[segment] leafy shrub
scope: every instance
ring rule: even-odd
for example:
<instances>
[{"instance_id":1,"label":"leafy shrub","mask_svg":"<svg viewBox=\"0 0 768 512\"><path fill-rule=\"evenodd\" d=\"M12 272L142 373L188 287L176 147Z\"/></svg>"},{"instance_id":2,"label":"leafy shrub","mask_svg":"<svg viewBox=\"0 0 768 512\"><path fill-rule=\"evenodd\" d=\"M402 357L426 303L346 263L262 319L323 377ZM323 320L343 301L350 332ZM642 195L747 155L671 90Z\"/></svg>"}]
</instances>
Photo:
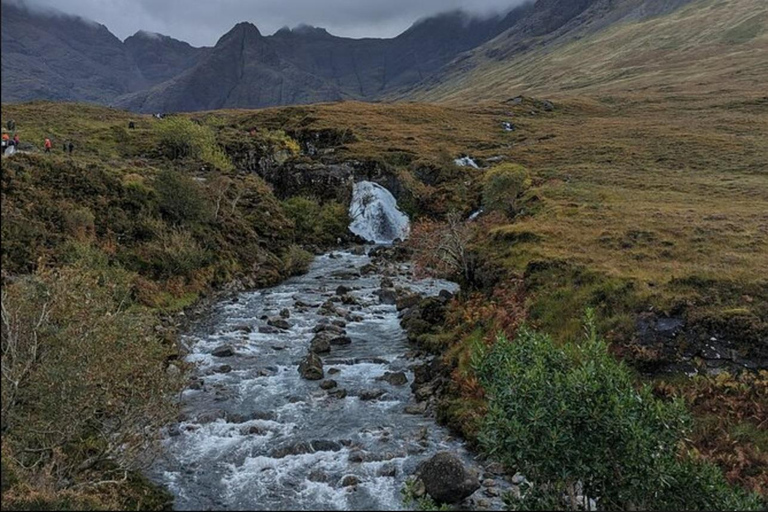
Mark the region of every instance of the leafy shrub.
<instances>
[{"instance_id":1,"label":"leafy shrub","mask_svg":"<svg viewBox=\"0 0 768 512\"><path fill-rule=\"evenodd\" d=\"M132 283L134 275L115 267L98 264L98 258L54 271L41 271L4 287L2 295L2 377L3 461L13 461L13 472L19 481L34 484L28 496L45 490L52 496L74 489L93 489L94 479L122 481L128 474L145 466L155 448L159 429L175 415L173 396L183 385L183 379L166 373L162 365L172 350L156 337L153 329L156 319L150 312L132 303Z\"/></svg>"},{"instance_id":2,"label":"leafy shrub","mask_svg":"<svg viewBox=\"0 0 768 512\"><path fill-rule=\"evenodd\" d=\"M576 509L581 501L577 496L596 499L601 509L699 509L719 509L726 507L741 509L758 508L757 499L730 488L718 469L678 456L681 442L689 431L690 420L680 399L664 402L654 397L648 386L637 388L630 372L609 354L605 343L598 338L590 317L588 335L582 343L559 347L547 336L522 327L514 341L501 336L489 350L480 345L474 356L473 366L489 399L488 410L479 438L484 449L510 467L516 467L539 488L534 495L537 501L545 500L548 507L565 495L566 508ZM527 502L525 507L538 508Z\"/></svg>"},{"instance_id":3,"label":"leafy shrub","mask_svg":"<svg viewBox=\"0 0 768 512\"><path fill-rule=\"evenodd\" d=\"M226 154L218 145L214 133L209 127L200 125L185 117L179 116L173 116L164 119L157 123L156 128L159 136L161 150L169 158L173 160L184 158L196 158L220 170L231 170L233 166Z\"/></svg>"},{"instance_id":4,"label":"leafy shrub","mask_svg":"<svg viewBox=\"0 0 768 512\"><path fill-rule=\"evenodd\" d=\"M315 256L296 245L291 245L286 250L281 259L283 263L283 275L288 276L298 275L306 272L313 260Z\"/></svg>"},{"instance_id":5,"label":"leafy shrub","mask_svg":"<svg viewBox=\"0 0 768 512\"><path fill-rule=\"evenodd\" d=\"M283 208L287 217L293 221L295 226L295 240L304 243L323 245L331 245L336 243L337 239L346 239L349 235L348 227L350 222L347 209L338 202L333 201L322 204L312 198L297 196L283 202Z\"/></svg>"},{"instance_id":6,"label":"leafy shrub","mask_svg":"<svg viewBox=\"0 0 768 512\"><path fill-rule=\"evenodd\" d=\"M161 279L166 279L176 276L191 277L192 273L204 265L208 261L208 256L188 231L176 228L159 233L158 238L145 245L144 250L144 255L152 270L153 275Z\"/></svg>"},{"instance_id":7,"label":"leafy shrub","mask_svg":"<svg viewBox=\"0 0 768 512\"><path fill-rule=\"evenodd\" d=\"M181 173L170 170L165 170L158 175L155 182L155 187L158 195L160 212L172 222L178 224L199 222L208 219L210 215L210 207L204 195L201 187L189 177Z\"/></svg>"},{"instance_id":8,"label":"leafy shrub","mask_svg":"<svg viewBox=\"0 0 768 512\"><path fill-rule=\"evenodd\" d=\"M528 171L520 165L506 163L495 167L486 174L483 190L483 206L486 211L499 211L510 216L516 215L520 208L520 202L523 195L530 187L531 181Z\"/></svg>"},{"instance_id":9,"label":"leafy shrub","mask_svg":"<svg viewBox=\"0 0 768 512\"><path fill-rule=\"evenodd\" d=\"M68 210L64 212L64 224L66 232L70 235L79 240L86 240L93 237L95 230L94 222L95 217L92 211L84 207Z\"/></svg>"}]
</instances>

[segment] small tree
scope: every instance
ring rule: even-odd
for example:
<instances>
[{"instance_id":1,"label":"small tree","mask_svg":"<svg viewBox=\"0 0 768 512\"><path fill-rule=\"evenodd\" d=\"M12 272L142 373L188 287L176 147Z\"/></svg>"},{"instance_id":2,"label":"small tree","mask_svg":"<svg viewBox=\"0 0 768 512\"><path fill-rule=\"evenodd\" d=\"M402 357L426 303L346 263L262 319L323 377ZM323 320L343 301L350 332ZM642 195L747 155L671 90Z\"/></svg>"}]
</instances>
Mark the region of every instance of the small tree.
<instances>
[{"instance_id":1,"label":"small tree","mask_svg":"<svg viewBox=\"0 0 768 512\"><path fill-rule=\"evenodd\" d=\"M214 167L223 170L231 170L233 166L229 158L217 144L216 137L210 128L196 123L185 117L175 116L161 120L157 125L156 129L160 138L160 146L164 154L169 158L173 160L185 158L197 158Z\"/></svg>"},{"instance_id":2,"label":"small tree","mask_svg":"<svg viewBox=\"0 0 768 512\"><path fill-rule=\"evenodd\" d=\"M413 226L409 237L408 244L414 251L414 260L419 271L425 274L443 278L460 279L466 282L471 282L474 268L474 257L469 248L470 242L474 238L477 228L476 224L464 221L458 213L452 212L447 217L445 221L438 221L427 219L421 220Z\"/></svg>"},{"instance_id":3,"label":"small tree","mask_svg":"<svg viewBox=\"0 0 768 512\"><path fill-rule=\"evenodd\" d=\"M158 195L160 212L170 221L177 224L207 220L211 214L211 208L203 193L203 189L193 180L184 174L170 170L164 170L156 177L155 186Z\"/></svg>"},{"instance_id":4,"label":"small tree","mask_svg":"<svg viewBox=\"0 0 768 512\"><path fill-rule=\"evenodd\" d=\"M508 466L517 468L535 484L523 506L527 509L561 503L572 510L585 506L593 497L601 509L695 509L704 503L709 510L728 507L740 509L757 508L757 500L729 487L719 470L679 456L681 444L691 422L681 401L664 402L654 397L647 386L637 387L628 369L609 354L606 344L598 338L590 315L587 338L581 343L558 347L550 337L522 327L514 341L502 337L489 349L479 348L473 359L473 366L489 399L488 410L479 439L485 450Z\"/></svg>"},{"instance_id":5,"label":"small tree","mask_svg":"<svg viewBox=\"0 0 768 512\"><path fill-rule=\"evenodd\" d=\"M531 184L529 173L523 166L507 163L493 168L487 173L483 190L483 206L486 211L499 211L509 216L513 216L518 213L520 200Z\"/></svg>"}]
</instances>

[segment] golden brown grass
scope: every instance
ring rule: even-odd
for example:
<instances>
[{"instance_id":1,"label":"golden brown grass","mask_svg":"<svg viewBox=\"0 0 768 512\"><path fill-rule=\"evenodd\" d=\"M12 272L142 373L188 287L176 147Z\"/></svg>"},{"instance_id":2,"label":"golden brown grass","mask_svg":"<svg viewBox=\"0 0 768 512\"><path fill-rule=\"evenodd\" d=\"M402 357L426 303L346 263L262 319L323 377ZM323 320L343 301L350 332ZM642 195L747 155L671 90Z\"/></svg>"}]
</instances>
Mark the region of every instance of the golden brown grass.
<instances>
[{"instance_id":1,"label":"golden brown grass","mask_svg":"<svg viewBox=\"0 0 768 512\"><path fill-rule=\"evenodd\" d=\"M697 0L670 14L637 22L630 21L611 25L607 29L573 39L557 39L546 45L531 43L530 50L505 56L502 60L488 59L486 50L495 50L504 54L505 40L501 37L475 53L469 60L473 68L466 62L435 84L428 84L418 91L409 93L410 97L422 101L465 102L508 97L519 94L564 96L577 94L640 93L696 93L715 92L726 94L747 90L761 91L768 77L768 4L762 0Z\"/></svg>"}]
</instances>

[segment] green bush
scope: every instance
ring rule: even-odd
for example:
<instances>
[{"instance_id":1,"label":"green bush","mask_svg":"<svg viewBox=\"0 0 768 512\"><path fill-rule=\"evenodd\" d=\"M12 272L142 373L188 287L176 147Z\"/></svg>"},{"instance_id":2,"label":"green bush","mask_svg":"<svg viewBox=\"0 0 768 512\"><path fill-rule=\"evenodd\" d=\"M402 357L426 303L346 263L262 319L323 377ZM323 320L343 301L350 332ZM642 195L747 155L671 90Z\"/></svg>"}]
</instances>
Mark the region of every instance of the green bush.
<instances>
[{"instance_id":1,"label":"green bush","mask_svg":"<svg viewBox=\"0 0 768 512\"><path fill-rule=\"evenodd\" d=\"M526 191L530 188L531 182L528 171L520 165L506 163L493 168L486 175L483 190L483 206L486 211L499 211L510 216L514 216L519 212L521 199Z\"/></svg>"},{"instance_id":2,"label":"green bush","mask_svg":"<svg viewBox=\"0 0 768 512\"><path fill-rule=\"evenodd\" d=\"M169 170L165 170L158 175L155 181L155 186L158 196L160 210L164 217L176 224L193 223L206 220L211 216L210 206L204 195L201 187L191 178L179 172Z\"/></svg>"},{"instance_id":3,"label":"green bush","mask_svg":"<svg viewBox=\"0 0 768 512\"><path fill-rule=\"evenodd\" d=\"M174 375L164 371L164 363L173 350L153 332L158 317L134 303L132 297L134 274L110 265L84 248L84 257L79 263L27 276L4 287L2 295L2 438L3 460L11 464L20 485L33 485L34 491L20 493L30 499L46 490L53 492L86 489L96 480L122 480L124 476L144 467L158 445L159 430L175 416L175 394L184 386L183 374Z\"/></svg>"},{"instance_id":4,"label":"green bush","mask_svg":"<svg viewBox=\"0 0 768 512\"><path fill-rule=\"evenodd\" d=\"M350 222L347 209L338 202L328 202L322 205L317 201L310 198L297 196L283 202L283 208L287 217L293 221L295 226L295 240L299 242L322 245L334 245L339 238L346 239L349 235L348 227Z\"/></svg>"},{"instance_id":5,"label":"green bush","mask_svg":"<svg viewBox=\"0 0 768 512\"><path fill-rule=\"evenodd\" d=\"M680 455L680 447L691 422L681 401L664 402L654 397L648 386L637 387L630 371L610 355L606 344L598 338L590 317L588 335L582 343L559 346L548 336L523 327L514 341L502 337L489 349L478 343L473 359L473 367L488 397L488 411L479 436L482 447L491 455L510 467L516 468L534 483L535 492L525 496L524 508L538 508L537 503L547 507L557 502L570 509L578 508L577 495L596 499L600 509L668 509L689 510L704 505L708 508L732 507L750 509L759 507L756 499L728 486L720 471Z\"/></svg>"},{"instance_id":6,"label":"green bush","mask_svg":"<svg viewBox=\"0 0 768 512\"><path fill-rule=\"evenodd\" d=\"M196 158L220 170L231 170L233 166L227 155L218 145L214 133L209 127L198 124L185 117L177 116L172 116L157 123L156 128L159 136L161 150L169 158L173 160L185 158Z\"/></svg>"}]
</instances>

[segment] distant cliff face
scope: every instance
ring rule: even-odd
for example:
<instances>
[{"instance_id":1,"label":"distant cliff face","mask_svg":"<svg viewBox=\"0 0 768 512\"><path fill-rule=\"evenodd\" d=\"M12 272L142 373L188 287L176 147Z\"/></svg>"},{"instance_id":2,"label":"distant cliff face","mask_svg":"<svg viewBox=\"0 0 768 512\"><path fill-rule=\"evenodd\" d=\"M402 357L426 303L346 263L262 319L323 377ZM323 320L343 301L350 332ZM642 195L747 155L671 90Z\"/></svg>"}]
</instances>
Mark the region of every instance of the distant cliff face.
<instances>
[{"instance_id":1,"label":"distant cliff face","mask_svg":"<svg viewBox=\"0 0 768 512\"><path fill-rule=\"evenodd\" d=\"M108 31L106 27L77 17L53 15L49 16L33 13L12 3L2 3L2 101L19 101L35 99L47 99L64 100L75 99L92 102L107 102L114 97L145 85L124 51L122 42Z\"/></svg>"},{"instance_id":2,"label":"distant cliff face","mask_svg":"<svg viewBox=\"0 0 768 512\"><path fill-rule=\"evenodd\" d=\"M397 98L428 98L436 90L441 98L466 85L468 76L482 67L484 81L500 79L494 71L537 48L548 52L553 46L575 40L619 22L653 17L672 10L693 0L539 0L522 5L505 14L480 18L455 10L418 21L399 36L389 39L353 39L333 36L323 29L307 26L283 30L266 37L252 23L238 23L211 48L195 48L186 43L158 34L139 32L122 42L103 26L77 17L32 11L17 2L2 1L2 101L45 99L96 102L142 112L194 111L227 108L251 108L335 101L350 99L369 101Z\"/></svg>"},{"instance_id":3,"label":"distant cliff face","mask_svg":"<svg viewBox=\"0 0 768 512\"><path fill-rule=\"evenodd\" d=\"M397 89L415 84L440 69L461 53L476 47L514 25L530 7L519 8L508 14L479 19L458 11L441 14L418 22L400 36L390 39L352 39L333 36L323 29L305 26L281 30L271 36L264 36L251 23L240 23L221 38L213 48L196 48L170 37L141 31L122 42L103 26L78 17L27 9L22 3L4 1L2 5L2 101L49 99L105 103L140 111L198 110L231 107L260 107L352 99L375 100Z\"/></svg>"}]
</instances>

